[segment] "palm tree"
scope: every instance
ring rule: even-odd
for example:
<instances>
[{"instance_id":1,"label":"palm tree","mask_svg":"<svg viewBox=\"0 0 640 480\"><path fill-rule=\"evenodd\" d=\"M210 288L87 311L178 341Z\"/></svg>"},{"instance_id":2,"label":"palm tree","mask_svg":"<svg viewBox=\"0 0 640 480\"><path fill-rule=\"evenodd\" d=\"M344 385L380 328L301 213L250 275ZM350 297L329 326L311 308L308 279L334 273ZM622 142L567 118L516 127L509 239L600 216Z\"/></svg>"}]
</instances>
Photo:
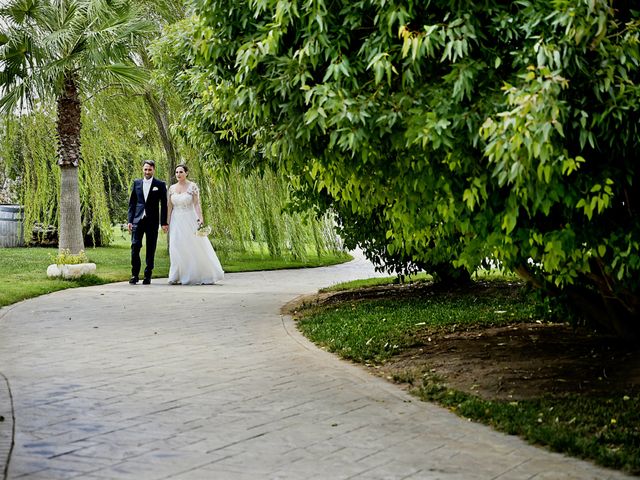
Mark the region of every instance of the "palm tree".
<instances>
[{"instance_id":1,"label":"palm tree","mask_svg":"<svg viewBox=\"0 0 640 480\"><path fill-rule=\"evenodd\" d=\"M30 108L37 102L55 101L57 107L58 161L61 171L61 189L59 203L59 248L77 253L84 248L78 179L78 166L81 161L81 111L83 98L105 88L138 89L141 93L148 79L148 72L135 64L131 54L145 37L153 32L154 26L134 8L134 0L8 0L0 10L0 111L14 115L18 109Z\"/></svg>"}]
</instances>

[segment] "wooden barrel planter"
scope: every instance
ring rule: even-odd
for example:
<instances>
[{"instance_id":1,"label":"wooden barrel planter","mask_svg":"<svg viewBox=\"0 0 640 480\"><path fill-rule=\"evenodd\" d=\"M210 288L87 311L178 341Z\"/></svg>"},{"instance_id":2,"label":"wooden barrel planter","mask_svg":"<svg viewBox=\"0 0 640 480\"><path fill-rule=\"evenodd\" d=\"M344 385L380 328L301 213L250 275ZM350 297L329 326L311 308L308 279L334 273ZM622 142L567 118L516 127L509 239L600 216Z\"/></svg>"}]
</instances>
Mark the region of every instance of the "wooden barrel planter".
<instances>
[{"instance_id":1,"label":"wooden barrel planter","mask_svg":"<svg viewBox=\"0 0 640 480\"><path fill-rule=\"evenodd\" d=\"M10 205L4 204L0 206L0 248L9 247L20 247L24 246L24 226L23 207L19 205Z\"/></svg>"}]
</instances>

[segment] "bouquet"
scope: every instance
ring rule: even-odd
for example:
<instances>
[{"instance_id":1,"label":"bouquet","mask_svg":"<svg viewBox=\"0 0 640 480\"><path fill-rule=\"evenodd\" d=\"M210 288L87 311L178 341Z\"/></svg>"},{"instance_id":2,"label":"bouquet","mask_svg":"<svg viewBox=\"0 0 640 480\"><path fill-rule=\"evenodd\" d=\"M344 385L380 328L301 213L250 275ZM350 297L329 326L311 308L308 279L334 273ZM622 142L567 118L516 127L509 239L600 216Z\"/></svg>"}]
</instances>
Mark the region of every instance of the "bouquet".
<instances>
[{"instance_id":1,"label":"bouquet","mask_svg":"<svg viewBox=\"0 0 640 480\"><path fill-rule=\"evenodd\" d=\"M203 224L200 224L195 232L196 236L205 237L209 236L210 235L212 231L211 226Z\"/></svg>"}]
</instances>

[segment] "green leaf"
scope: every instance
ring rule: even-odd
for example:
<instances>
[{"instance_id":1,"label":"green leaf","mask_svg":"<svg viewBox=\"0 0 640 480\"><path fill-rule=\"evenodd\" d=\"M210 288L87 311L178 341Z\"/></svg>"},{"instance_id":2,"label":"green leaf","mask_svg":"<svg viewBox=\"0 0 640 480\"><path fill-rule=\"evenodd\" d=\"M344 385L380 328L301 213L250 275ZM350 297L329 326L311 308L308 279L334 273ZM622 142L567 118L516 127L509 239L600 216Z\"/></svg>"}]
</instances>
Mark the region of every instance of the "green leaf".
<instances>
[{"instance_id":1,"label":"green leaf","mask_svg":"<svg viewBox=\"0 0 640 480\"><path fill-rule=\"evenodd\" d=\"M508 214L504 215L502 224L501 228L506 231L505 232L506 234L510 234L512 232L516 225L516 215L512 213L506 213Z\"/></svg>"}]
</instances>

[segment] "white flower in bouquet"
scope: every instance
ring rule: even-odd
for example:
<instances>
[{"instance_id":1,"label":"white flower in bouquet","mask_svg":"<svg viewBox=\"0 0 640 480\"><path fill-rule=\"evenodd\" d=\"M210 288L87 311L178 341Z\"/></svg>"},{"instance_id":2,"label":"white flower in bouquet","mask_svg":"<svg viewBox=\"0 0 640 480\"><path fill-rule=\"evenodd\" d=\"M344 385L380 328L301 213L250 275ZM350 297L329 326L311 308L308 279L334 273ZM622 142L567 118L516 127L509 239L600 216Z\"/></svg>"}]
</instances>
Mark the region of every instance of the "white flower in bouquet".
<instances>
[{"instance_id":1,"label":"white flower in bouquet","mask_svg":"<svg viewBox=\"0 0 640 480\"><path fill-rule=\"evenodd\" d=\"M196 230L196 234L197 236L206 237L210 235L212 231L211 226L203 224L200 224Z\"/></svg>"}]
</instances>

